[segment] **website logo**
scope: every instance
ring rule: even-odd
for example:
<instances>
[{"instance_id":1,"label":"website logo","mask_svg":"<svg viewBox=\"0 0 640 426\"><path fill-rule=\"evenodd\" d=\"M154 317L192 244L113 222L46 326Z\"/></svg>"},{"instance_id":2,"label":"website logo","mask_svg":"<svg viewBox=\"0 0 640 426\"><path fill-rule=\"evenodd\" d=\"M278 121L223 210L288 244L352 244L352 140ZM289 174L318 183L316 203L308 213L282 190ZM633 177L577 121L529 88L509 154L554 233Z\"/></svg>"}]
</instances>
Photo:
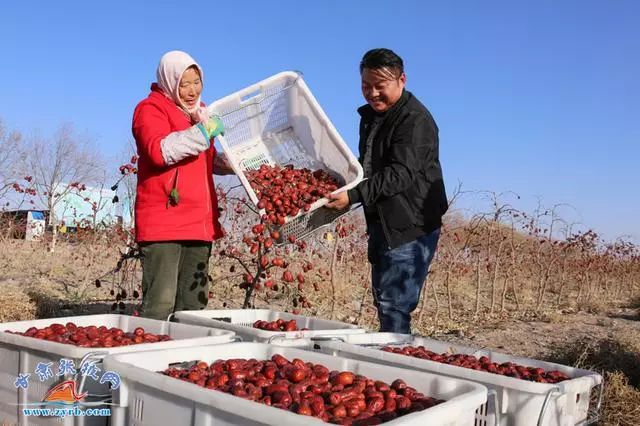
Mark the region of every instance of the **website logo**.
<instances>
[{"instance_id":1,"label":"website logo","mask_svg":"<svg viewBox=\"0 0 640 426\"><path fill-rule=\"evenodd\" d=\"M52 362L39 362L36 366L33 373L21 373L15 378L14 385L17 390L29 388L29 382L33 375L41 382L49 381L58 377L62 379L66 376L73 375L73 379L68 379L52 385L39 400L18 405L23 406L22 411L24 416L55 416L59 417L74 416L111 416L111 409L103 406L113 405L108 391L118 389L120 385L120 377L118 373L111 371L101 372L96 360L85 360L77 370L73 359L60 358L55 374ZM100 386L105 392L95 395L81 389L82 386L87 384L87 379L104 386Z\"/></svg>"}]
</instances>

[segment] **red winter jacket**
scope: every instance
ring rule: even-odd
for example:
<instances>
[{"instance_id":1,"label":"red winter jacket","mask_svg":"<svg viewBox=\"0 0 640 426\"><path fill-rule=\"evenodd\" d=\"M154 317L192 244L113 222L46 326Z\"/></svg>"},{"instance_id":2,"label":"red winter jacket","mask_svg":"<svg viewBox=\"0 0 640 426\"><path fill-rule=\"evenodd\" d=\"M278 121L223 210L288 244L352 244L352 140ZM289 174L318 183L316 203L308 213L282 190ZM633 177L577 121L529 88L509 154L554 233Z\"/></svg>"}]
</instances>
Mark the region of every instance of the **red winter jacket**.
<instances>
[{"instance_id":1,"label":"red winter jacket","mask_svg":"<svg viewBox=\"0 0 640 426\"><path fill-rule=\"evenodd\" d=\"M149 96L138 104L134 112L132 129L139 157L137 192L135 208L135 221L136 241L141 242L188 240L212 241L223 236L219 221L218 203L213 178L213 162L216 152L212 143L210 148L196 156L189 157L171 166L166 165L161 150L161 141L171 133L187 129L194 125L183 111L170 99L164 95L154 82ZM168 204L169 196L177 176L179 200L176 206Z\"/></svg>"}]
</instances>

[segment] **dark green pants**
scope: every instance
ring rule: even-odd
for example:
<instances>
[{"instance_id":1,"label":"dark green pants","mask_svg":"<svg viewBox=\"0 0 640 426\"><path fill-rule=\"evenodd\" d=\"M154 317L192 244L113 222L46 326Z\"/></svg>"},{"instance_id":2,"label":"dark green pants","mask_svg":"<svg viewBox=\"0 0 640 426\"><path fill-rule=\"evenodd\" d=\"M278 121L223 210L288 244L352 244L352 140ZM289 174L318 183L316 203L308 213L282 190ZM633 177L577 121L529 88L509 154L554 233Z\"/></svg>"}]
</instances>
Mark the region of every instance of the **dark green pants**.
<instances>
[{"instance_id":1,"label":"dark green pants","mask_svg":"<svg viewBox=\"0 0 640 426\"><path fill-rule=\"evenodd\" d=\"M164 320L174 311L203 309L207 306L209 289L208 280L208 265L211 252L211 243L199 241L175 241L166 242L141 243L143 277L142 282L143 299L141 316L145 317Z\"/></svg>"}]
</instances>

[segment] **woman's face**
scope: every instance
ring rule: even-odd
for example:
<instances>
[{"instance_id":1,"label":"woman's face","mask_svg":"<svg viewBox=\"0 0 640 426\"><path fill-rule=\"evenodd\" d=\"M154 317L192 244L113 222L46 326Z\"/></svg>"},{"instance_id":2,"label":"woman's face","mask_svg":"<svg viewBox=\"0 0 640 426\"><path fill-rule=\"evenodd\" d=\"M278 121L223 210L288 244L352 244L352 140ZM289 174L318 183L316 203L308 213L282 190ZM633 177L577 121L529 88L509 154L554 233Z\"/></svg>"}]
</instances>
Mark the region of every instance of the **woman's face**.
<instances>
[{"instance_id":1,"label":"woman's face","mask_svg":"<svg viewBox=\"0 0 640 426\"><path fill-rule=\"evenodd\" d=\"M202 81L200 75L195 67L189 67L183 74L179 84L179 96L181 101L190 109L196 107L202 90Z\"/></svg>"}]
</instances>

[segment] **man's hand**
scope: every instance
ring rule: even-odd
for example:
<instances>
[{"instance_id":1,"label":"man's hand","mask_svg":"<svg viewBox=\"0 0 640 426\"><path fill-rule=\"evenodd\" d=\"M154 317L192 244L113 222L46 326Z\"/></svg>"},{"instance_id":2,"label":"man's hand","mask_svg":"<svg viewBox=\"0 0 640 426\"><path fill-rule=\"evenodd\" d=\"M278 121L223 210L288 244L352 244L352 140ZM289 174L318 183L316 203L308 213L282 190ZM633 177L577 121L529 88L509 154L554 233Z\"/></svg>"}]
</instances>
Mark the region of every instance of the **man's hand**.
<instances>
[{"instance_id":1,"label":"man's hand","mask_svg":"<svg viewBox=\"0 0 640 426\"><path fill-rule=\"evenodd\" d=\"M326 204L326 207L337 210L343 210L349 207L350 203L349 197L347 191L345 191L335 194L327 194L327 198L332 201Z\"/></svg>"},{"instance_id":2,"label":"man's hand","mask_svg":"<svg viewBox=\"0 0 640 426\"><path fill-rule=\"evenodd\" d=\"M222 153L217 153L214 159L214 166L213 170L215 175L221 175L219 176L235 174L235 172L228 160L226 154Z\"/></svg>"}]
</instances>

